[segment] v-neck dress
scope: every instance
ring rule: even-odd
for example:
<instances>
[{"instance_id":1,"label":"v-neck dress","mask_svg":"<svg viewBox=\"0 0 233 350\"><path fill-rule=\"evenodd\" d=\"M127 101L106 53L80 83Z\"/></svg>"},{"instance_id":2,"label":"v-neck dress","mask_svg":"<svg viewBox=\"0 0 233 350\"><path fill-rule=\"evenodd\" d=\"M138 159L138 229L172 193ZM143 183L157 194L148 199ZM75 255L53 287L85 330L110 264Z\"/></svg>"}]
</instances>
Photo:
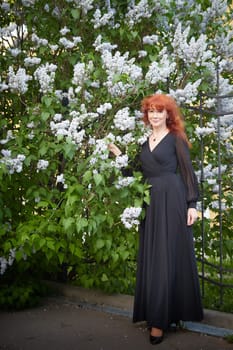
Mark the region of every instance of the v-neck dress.
<instances>
[{"instance_id":1,"label":"v-neck dress","mask_svg":"<svg viewBox=\"0 0 233 350\"><path fill-rule=\"evenodd\" d=\"M193 241L192 226L187 226L187 211L189 207L195 207L198 196L198 187L189 154L189 149L185 142L170 132L160 142L152 151L150 148L148 139L142 146L140 157L141 168L145 179L151 186L150 191L150 204L145 208L146 212L145 218L141 223L139 229L140 236L138 258L135 295L134 302L133 322L146 321L149 327L154 327L166 330L171 323L182 321L199 321L203 319L203 314ZM178 142L181 147L177 147Z\"/></svg>"}]
</instances>

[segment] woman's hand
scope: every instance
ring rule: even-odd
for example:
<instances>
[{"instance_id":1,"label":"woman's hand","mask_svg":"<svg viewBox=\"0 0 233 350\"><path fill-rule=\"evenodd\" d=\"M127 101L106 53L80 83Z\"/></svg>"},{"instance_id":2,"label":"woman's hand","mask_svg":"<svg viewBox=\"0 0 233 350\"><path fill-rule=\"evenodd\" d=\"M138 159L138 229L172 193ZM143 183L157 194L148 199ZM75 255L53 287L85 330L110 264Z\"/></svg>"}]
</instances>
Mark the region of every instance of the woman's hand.
<instances>
[{"instance_id":1,"label":"woman's hand","mask_svg":"<svg viewBox=\"0 0 233 350\"><path fill-rule=\"evenodd\" d=\"M190 226L194 224L194 223L197 219L198 218L197 211L195 208L189 208L187 214L187 225Z\"/></svg>"},{"instance_id":2,"label":"woman's hand","mask_svg":"<svg viewBox=\"0 0 233 350\"><path fill-rule=\"evenodd\" d=\"M121 154L122 152L121 151L115 144L111 143L112 144L108 144L108 148L110 152L111 152L116 156L122 155Z\"/></svg>"}]
</instances>

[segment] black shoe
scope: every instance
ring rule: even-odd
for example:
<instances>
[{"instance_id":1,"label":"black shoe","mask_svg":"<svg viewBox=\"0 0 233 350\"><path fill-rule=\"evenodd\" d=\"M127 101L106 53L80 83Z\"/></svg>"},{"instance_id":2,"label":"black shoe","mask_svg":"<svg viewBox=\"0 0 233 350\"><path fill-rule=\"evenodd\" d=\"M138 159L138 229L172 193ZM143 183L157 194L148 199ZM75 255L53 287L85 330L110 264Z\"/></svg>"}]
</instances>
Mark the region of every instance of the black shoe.
<instances>
[{"instance_id":1,"label":"black shoe","mask_svg":"<svg viewBox=\"0 0 233 350\"><path fill-rule=\"evenodd\" d=\"M159 336L154 336L150 335L150 336L149 340L150 338L150 342L153 346L154 345L161 343L163 340L163 335Z\"/></svg>"}]
</instances>

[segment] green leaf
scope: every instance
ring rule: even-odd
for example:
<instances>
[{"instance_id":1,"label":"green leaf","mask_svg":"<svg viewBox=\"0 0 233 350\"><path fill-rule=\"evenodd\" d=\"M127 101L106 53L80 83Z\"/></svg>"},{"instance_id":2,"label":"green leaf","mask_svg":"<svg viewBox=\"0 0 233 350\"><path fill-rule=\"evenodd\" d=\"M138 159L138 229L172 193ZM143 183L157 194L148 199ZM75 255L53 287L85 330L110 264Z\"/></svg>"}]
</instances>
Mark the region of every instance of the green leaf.
<instances>
[{"instance_id":1,"label":"green leaf","mask_svg":"<svg viewBox=\"0 0 233 350\"><path fill-rule=\"evenodd\" d=\"M108 278L106 274L104 272L101 277L101 281L104 282L108 281Z\"/></svg>"},{"instance_id":2,"label":"green leaf","mask_svg":"<svg viewBox=\"0 0 233 350\"><path fill-rule=\"evenodd\" d=\"M98 250L104 247L105 243L103 239L97 239L95 243L95 248Z\"/></svg>"},{"instance_id":3,"label":"green leaf","mask_svg":"<svg viewBox=\"0 0 233 350\"><path fill-rule=\"evenodd\" d=\"M42 120L45 121L50 117L50 113L48 112L42 112L41 117Z\"/></svg>"},{"instance_id":4,"label":"green leaf","mask_svg":"<svg viewBox=\"0 0 233 350\"><path fill-rule=\"evenodd\" d=\"M79 218L76 220L76 228L77 232L79 232L83 230L83 228L87 227L88 225L88 220L85 218L81 218L83 217Z\"/></svg>"},{"instance_id":5,"label":"green leaf","mask_svg":"<svg viewBox=\"0 0 233 350\"><path fill-rule=\"evenodd\" d=\"M74 224L75 223L75 219L72 217L67 217L69 218L64 218L62 222L64 228L66 232L70 231L70 230Z\"/></svg>"},{"instance_id":6,"label":"green leaf","mask_svg":"<svg viewBox=\"0 0 233 350\"><path fill-rule=\"evenodd\" d=\"M80 17L80 10L78 9L72 9L71 12L73 18L75 19L79 19Z\"/></svg>"},{"instance_id":7,"label":"green leaf","mask_svg":"<svg viewBox=\"0 0 233 350\"><path fill-rule=\"evenodd\" d=\"M70 243L69 245L69 249L72 255L73 253L74 255L75 247L74 243Z\"/></svg>"},{"instance_id":8,"label":"green leaf","mask_svg":"<svg viewBox=\"0 0 233 350\"><path fill-rule=\"evenodd\" d=\"M57 254L60 264L62 264L64 260L64 254L60 252Z\"/></svg>"},{"instance_id":9,"label":"green leaf","mask_svg":"<svg viewBox=\"0 0 233 350\"><path fill-rule=\"evenodd\" d=\"M92 177L92 171L88 170L84 173L83 178L83 180L86 184L87 181L89 183Z\"/></svg>"},{"instance_id":10,"label":"green leaf","mask_svg":"<svg viewBox=\"0 0 233 350\"><path fill-rule=\"evenodd\" d=\"M45 238L41 238L38 242L39 244L39 248L41 249L45 244L46 246L46 239Z\"/></svg>"},{"instance_id":11,"label":"green leaf","mask_svg":"<svg viewBox=\"0 0 233 350\"><path fill-rule=\"evenodd\" d=\"M55 242L52 240L48 240L47 238L47 247L52 250L55 250Z\"/></svg>"},{"instance_id":12,"label":"green leaf","mask_svg":"<svg viewBox=\"0 0 233 350\"><path fill-rule=\"evenodd\" d=\"M94 174L94 180L97 187L102 181L103 183L103 176L101 174L97 173L98 174Z\"/></svg>"},{"instance_id":13,"label":"green leaf","mask_svg":"<svg viewBox=\"0 0 233 350\"><path fill-rule=\"evenodd\" d=\"M49 203L46 201L41 201L39 202L38 202L36 206L39 207L45 207L45 208L49 206Z\"/></svg>"},{"instance_id":14,"label":"green leaf","mask_svg":"<svg viewBox=\"0 0 233 350\"><path fill-rule=\"evenodd\" d=\"M63 146L64 150L66 159L67 158L72 159L75 153L75 145L72 143L67 143Z\"/></svg>"},{"instance_id":15,"label":"green leaf","mask_svg":"<svg viewBox=\"0 0 233 350\"><path fill-rule=\"evenodd\" d=\"M47 107L51 106L53 99L51 97L45 96L43 97L43 101Z\"/></svg>"}]
</instances>

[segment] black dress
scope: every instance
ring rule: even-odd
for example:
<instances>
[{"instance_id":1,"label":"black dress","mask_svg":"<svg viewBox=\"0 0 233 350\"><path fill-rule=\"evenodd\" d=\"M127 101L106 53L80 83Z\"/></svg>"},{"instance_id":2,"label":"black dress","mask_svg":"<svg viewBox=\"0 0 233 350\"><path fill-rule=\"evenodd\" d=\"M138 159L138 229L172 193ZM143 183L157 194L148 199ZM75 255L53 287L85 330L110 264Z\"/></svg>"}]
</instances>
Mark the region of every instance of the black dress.
<instances>
[{"instance_id":1,"label":"black dress","mask_svg":"<svg viewBox=\"0 0 233 350\"><path fill-rule=\"evenodd\" d=\"M149 327L154 327L166 330L171 323L181 321L200 321L203 317L197 269L193 243L192 227L187 225L187 207L195 207L198 196L198 186L191 162L188 147L184 141L170 132L160 142L154 149L150 150L148 140L143 144L140 156L140 160L143 174L146 180L151 186L150 205L146 207L146 215L139 228L140 236L137 271L136 287L134 305L133 322L146 321Z\"/></svg>"}]
</instances>

